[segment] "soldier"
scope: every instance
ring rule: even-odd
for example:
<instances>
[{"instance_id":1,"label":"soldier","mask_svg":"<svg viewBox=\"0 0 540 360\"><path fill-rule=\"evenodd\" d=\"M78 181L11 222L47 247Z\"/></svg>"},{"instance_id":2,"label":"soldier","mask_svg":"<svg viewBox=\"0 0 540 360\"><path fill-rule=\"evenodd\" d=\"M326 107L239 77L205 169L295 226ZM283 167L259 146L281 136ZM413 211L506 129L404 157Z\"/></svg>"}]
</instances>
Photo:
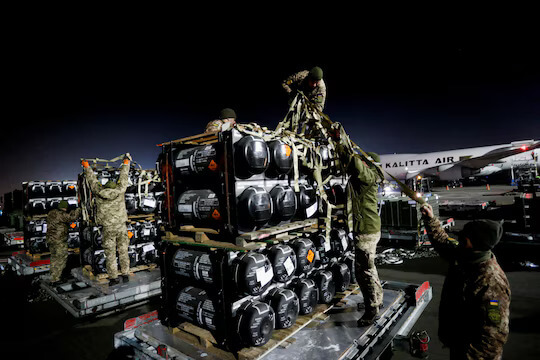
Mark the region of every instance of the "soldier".
<instances>
[{"instance_id":1,"label":"soldier","mask_svg":"<svg viewBox=\"0 0 540 360\"><path fill-rule=\"evenodd\" d=\"M236 114L234 110L230 108L225 108L221 110L220 115L218 120L214 120L208 123L206 127L205 132L217 132L221 131L224 124L228 123L230 128L234 127L236 123Z\"/></svg>"},{"instance_id":2,"label":"soldier","mask_svg":"<svg viewBox=\"0 0 540 360\"><path fill-rule=\"evenodd\" d=\"M467 223L459 235L458 240L451 239L442 228L438 218L433 215L433 208L429 205L424 205L421 209L431 242L440 255L451 263L443 286L439 311L439 336L442 343L450 349L450 359L501 359L504 344L506 343L509 330L509 317L510 289L508 280L491 250L499 242L503 232L501 223L490 220L478 220Z\"/></svg>"},{"instance_id":3,"label":"soldier","mask_svg":"<svg viewBox=\"0 0 540 360\"><path fill-rule=\"evenodd\" d=\"M347 209L349 228L354 234L356 243L355 256L355 274L364 299L365 314L357 322L358 326L366 326L372 324L377 316L383 300L383 291L375 265L376 247L380 239L380 234L381 223L377 208L378 173L360 159L346 154L340 146L338 152L350 177L347 187L348 200ZM371 152L367 154L377 163L380 161L378 154Z\"/></svg>"},{"instance_id":4,"label":"soldier","mask_svg":"<svg viewBox=\"0 0 540 360\"><path fill-rule=\"evenodd\" d=\"M68 256L68 245L67 243L69 224L79 218L81 211L79 208L68 213L67 210L69 205L67 201L63 200L59 202L58 208L50 211L47 216L47 227L46 240L50 250L51 255L50 262L50 279L51 285L55 286L60 283L61 276L66 264Z\"/></svg>"},{"instance_id":5,"label":"soldier","mask_svg":"<svg viewBox=\"0 0 540 360\"><path fill-rule=\"evenodd\" d=\"M323 70L319 67L313 67L310 71L306 70L293 74L283 81L282 86L289 95L295 96L295 91L302 91L311 102L315 105L318 110L322 112L324 108L326 96L326 86L323 77Z\"/></svg>"},{"instance_id":6,"label":"soldier","mask_svg":"<svg viewBox=\"0 0 540 360\"><path fill-rule=\"evenodd\" d=\"M129 281L129 266L130 262L128 253L129 239L127 232L126 223L128 221L124 195L128 184L128 177L130 165L130 158L127 153L121 166L118 184L110 179L103 187L98 181L95 174L86 160L82 162L87 181L95 197L97 207L96 222L103 227L103 240L102 244L105 254L107 272L109 276L109 286L119 284L116 252L118 248L119 259L123 283Z\"/></svg>"}]
</instances>

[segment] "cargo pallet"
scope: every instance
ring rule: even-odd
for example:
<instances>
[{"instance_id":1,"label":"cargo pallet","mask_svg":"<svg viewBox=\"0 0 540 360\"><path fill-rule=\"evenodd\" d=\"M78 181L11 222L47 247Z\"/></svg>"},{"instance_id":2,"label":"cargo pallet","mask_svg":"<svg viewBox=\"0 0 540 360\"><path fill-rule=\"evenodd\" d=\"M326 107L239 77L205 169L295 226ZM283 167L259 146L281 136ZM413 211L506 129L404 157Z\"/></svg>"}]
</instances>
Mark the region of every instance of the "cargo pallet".
<instances>
[{"instance_id":1,"label":"cargo pallet","mask_svg":"<svg viewBox=\"0 0 540 360\"><path fill-rule=\"evenodd\" d=\"M356 320L361 317L363 310L359 310L357 305L363 303L363 297L354 288L342 293L338 293L332 305L319 305L317 312L299 317L296 324L291 329L275 330L271 340L263 346L243 349L236 354L215 348L211 335L208 331L189 324L181 328L169 329L156 320L115 334L114 341L115 348L126 346L132 347L138 359L163 359L158 353L158 347L165 345L169 358L180 359L231 359L253 360L262 358L269 359L376 359L392 345L394 340L406 339L412 328L432 297L432 289L428 282L418 285L386 281L383 285L384 291L384 303L380 316L372 326L360 328L356 326Z\"/></svg>"},{"instance_id":2,"label":"cargo pallet","mask_svg":"<svg viewBox=\"0 0 540 360\"><path fill-rule=\"evenodd\" d=\"M50 259L45 259L32 257L28 255L25 251L20 251L18 252L14 252L11 257L8 258L8 263L14 270L19 276L27 276L37 274L41 274L50 271Z\"/></svg>"},{"instance_id":3,"label":"cargo pallet","mask_svg":"<svg viewBox=\"0 0 540 360\"><path fill-rule=\"evenodd\" d=\"M107 281L96 280L92 280L83 274L83 269L79 267L72 270L72 274L75 279L70 280L65 283L55 287L50 285L50 280L48 276L44 276L41 282L41 287L71 314L78 318L93 316L105 316L118 311L122 311L131 307L140 305L147 302L150 298L161 295L161 279L160 270L156 267L145 269L148 271L138 271L131 274L129 283L123 283L110 287Z\"/></svg>"}]
</instances>

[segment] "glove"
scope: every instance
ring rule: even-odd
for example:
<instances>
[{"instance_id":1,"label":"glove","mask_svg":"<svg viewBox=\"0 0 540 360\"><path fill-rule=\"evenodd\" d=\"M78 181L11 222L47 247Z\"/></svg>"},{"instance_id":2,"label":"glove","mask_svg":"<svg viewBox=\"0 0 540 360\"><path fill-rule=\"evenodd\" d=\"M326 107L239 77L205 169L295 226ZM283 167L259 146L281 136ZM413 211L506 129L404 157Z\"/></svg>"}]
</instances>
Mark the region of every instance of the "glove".
<instances>
[{"instance_id":1,"label":"glove","mask_svg":"<svg viewBox=\"0 0 540 360\"><path fill-rule=\"evenodd\" d=\"M123 159L123 164L128 165L129 165L129 164L132 159L129 153L126 153Z\"/></svg>"},{"instance_id":2,"label":"glove","mask_svg":"<svg viewBox=\"0 0 540 360\"><path fill-rule=\"evenodd\" d=\"M89 165L88 161L84 160L81 162L81 164L83 167L84 168L88 168L89 166Z\"/></svg>"}]
</instances>

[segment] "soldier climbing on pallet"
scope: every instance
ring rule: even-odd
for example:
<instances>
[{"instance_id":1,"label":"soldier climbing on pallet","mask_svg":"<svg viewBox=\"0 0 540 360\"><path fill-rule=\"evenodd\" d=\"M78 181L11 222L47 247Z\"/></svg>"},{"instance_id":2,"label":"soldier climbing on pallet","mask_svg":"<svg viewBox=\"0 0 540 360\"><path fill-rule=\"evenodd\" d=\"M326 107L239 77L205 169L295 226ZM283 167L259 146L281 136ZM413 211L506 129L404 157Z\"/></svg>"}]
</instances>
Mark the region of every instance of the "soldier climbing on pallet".
<instances>
[{"instance_id":1,"label":"soldier climbing on pallet","mask_svg":"<svg viewBox=\"0 0 540 360\"><path fill-rule=\"evenodd\" d=\"M110 179L103 187L99 182L94 172L90 167L88 161L82 161L85 175L91 190L95 198L97 208L96 223L103 226L103 247L105 252L107 273L109 277L109 286L119 284L116 252L118 248L119 259L123 283L129 281L129 268L130 262L128 253L129 239L127 232L126 223L128 221L124 195L128 184L128 177L131 157L126 153L121 166L120 175L117 183Z\"/></svg>"},{"instance_id":2,"label":"soldier climbing on pallet","mask_svg":"<svg viewBox=\"0 0 540 360\"><path fill-rule=\"evenodd\" d=\"M69 224L78 219L81 213L81 208L67 212L69 205L66 200L63 200L58 203L58 208L50 211L47 216L47 229L46 240L50 250L51 255L50 262L50 272L51 276L50 281L52 286L55 286L61 283L61 276L66 264L68 256L68 245L67 243Z\"/></svg>"}]
</instances>

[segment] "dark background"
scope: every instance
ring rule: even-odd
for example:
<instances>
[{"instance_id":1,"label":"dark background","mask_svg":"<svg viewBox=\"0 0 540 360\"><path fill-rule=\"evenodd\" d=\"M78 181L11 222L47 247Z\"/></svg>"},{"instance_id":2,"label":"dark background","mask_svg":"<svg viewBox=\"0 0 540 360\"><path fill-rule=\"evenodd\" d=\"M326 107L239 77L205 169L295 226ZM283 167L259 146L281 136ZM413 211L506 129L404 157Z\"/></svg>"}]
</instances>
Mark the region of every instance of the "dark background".
<instances>
[{"instance_id":1,"label":"dark background","mask_svg":"<svg viewBox=\"0 0 540 360\"><path fill-rule=\"evenodd\" d=\"M540 97L538 31L523 18L508 16L485 23L472 16L465 20L434 14L425 23L404 16L397 21L386 19L383 13L373 20L370 13L350 13L343 8L344 17L326 19L324 9L319 9L316 16L281 13L274 18L262 19L262 10L255 15L216 15L209 17L203 12L176 12L163 19L154 13L132 17L126 13L79 18L80 13L60 19L39 16L12 24L5 35L3 77L4 87L0 160L0 194L19 188L22 181L37 180L76 179L82 157L112 158L128 151L144 168L153 168L159 149L156 144L202 132L207 122L216 118L223 107L232 107L237 113L239 122L257 122L272 129L287 113L287 99L280 82L292 73L317 65L323 68L328 92L325 111L332 120L343 124L355 142L365 150L382 153L423 152L497 144L540 137Z\"/></svg>"}]
</instances>

